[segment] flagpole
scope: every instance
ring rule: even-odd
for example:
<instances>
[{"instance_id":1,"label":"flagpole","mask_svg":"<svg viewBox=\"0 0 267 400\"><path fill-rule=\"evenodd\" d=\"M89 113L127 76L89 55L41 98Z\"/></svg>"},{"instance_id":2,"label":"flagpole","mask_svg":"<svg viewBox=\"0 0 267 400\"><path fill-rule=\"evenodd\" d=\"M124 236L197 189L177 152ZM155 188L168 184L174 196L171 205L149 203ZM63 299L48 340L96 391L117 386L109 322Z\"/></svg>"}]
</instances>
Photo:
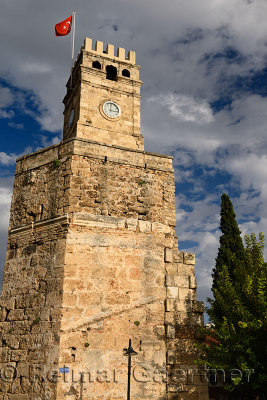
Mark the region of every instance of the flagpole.
<instances>
[{"instance_id":1,"label":"flagpole","mask_svg":"<svg viewBox=\"0 0 267 400\"><path fill-rule=\"evenodd\" d=\"M76 14L75 10L72 14L73 18L73 29L70 31L72 32L71 39L71 55L72 59L71 76L71 89L72 87L72 74L74 62L74 54L75 38L75 18Z\"/></svg>"}]
</instances>

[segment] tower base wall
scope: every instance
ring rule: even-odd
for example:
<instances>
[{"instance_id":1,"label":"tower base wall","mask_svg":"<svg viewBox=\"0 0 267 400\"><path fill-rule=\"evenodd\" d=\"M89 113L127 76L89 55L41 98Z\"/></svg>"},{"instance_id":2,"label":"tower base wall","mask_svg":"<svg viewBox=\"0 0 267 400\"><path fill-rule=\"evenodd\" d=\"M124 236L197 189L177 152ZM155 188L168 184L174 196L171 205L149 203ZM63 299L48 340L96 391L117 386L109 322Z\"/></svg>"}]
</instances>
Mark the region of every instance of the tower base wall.
<instances>
[{"instance_id":1,"label":"tower base wall","mask_svg":"<svg viewBox=\"0 0 267 400\"><path fill-rule=\"evenodd\" d=\"M105 145L79 139L73 139L57 145L18 160L12 204L7 256L1 300L1 358L3 368L11 364L14 375L0 386L0 400L63 400L112 400L125 398L127 383L127 358L122 354L130 338L138 354L133 360L131 397L137 400L147 398L152 400L173 399L207 400L207 385L195 371L194 361L197 357L195 347L197 328L203 324L203 304L197 301L193 254L179 252L175 228L174 179L171 158L146 152Z\"/></svg>"}]
</instances>

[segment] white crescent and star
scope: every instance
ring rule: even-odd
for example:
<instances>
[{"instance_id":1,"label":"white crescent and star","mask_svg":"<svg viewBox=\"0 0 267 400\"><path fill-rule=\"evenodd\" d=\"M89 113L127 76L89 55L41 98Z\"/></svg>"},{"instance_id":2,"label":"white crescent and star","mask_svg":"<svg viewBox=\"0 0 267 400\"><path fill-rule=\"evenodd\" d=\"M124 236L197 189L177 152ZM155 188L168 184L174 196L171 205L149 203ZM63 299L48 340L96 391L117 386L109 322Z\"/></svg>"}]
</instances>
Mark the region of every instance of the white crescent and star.
<instances>
[{"instance_id":1,"label":"white crescent and star","mask_svg":"<svg viewBox=\"0 0 267 400\"><path fill-rule=\"evenodd\" d=\"M67 29L67 28L64 24L63 29ZM70 24L70 21L67 21L66 24Z\"/></svg>"}]
</instances>

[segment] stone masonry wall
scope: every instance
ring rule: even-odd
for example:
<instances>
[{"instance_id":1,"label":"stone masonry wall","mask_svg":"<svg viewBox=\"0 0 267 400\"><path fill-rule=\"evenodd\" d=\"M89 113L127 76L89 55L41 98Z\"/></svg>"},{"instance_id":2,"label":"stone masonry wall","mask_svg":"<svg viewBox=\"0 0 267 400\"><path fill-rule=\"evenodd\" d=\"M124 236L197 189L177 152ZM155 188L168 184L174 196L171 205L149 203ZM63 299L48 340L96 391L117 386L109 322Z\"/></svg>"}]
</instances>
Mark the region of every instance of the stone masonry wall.
<instances>
[{"instance_id":1,"label":"stone masonry wall","mask_svg":"<svg viewBox=\"0 0 267 400\"><path fill-rule=\"evenodd\" d=\"M132 399L146 398L154 399L207 400L207 387L199 379L190 385L182 379L172 376L177 368L191 369L196 355L194 345L197 326L202 324L202 306L196 299L196 286L194 274L194 255L179 252L175 229L174 180L171 157L109 146L81 139L72 139L18 160L12 204L8 248L1 302L2 321L1 325L2 363L11 362L17 369L17 377L2 387L2 400L32 399L69 400L120 400L125 399L127 359L121 350L128 345L129 336L138 355L134 359L134 379L132 385ZM22 368L38 368L41 378L37 386L31 385L32 379ZM68 374L58 374L58 368L66 366L71 370ZM46 374L56 372L57 378L49 380ZM166 378L166 368L170 374Z\"/></svg>"},{"instance_id":2,"label":"stone masonry wall","mask_svg":"<svg viewBox=\"0 0 267 400\"><path fill-rule=\"evenodd\" d=\"M66 227L64 221L55 221L51 224L32 227L31 224L20 229L10 230L9 235L7 253L4 274L2 293L0 300L0 366L1 370L0 385L0 400L23 400L54 399L56 387L52 374L57 371L61 305L62 301L63 267L63 260L65 252L65 245Z\"/></svg>"}]
</instances>

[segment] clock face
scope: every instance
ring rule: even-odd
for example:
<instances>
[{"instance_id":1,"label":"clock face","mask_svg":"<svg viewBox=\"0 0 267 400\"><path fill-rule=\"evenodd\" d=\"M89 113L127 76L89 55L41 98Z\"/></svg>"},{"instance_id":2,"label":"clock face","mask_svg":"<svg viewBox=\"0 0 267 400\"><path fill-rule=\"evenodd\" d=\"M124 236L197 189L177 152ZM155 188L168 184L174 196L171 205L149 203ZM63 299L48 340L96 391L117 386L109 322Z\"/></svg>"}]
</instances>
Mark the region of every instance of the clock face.
<instances>
[{"instance_id":1,"label":"clock face","mask_svg":"<svg viewBox=\"0 0 267 400\"><path fill-rule=\"evenodd\" d=\"M111 101L108 101L103 104L103 111L105 114L107 116L111 118L115 118L119 116L121 113L120 106L115 103Z\"/></svg>"}]
</instances>

